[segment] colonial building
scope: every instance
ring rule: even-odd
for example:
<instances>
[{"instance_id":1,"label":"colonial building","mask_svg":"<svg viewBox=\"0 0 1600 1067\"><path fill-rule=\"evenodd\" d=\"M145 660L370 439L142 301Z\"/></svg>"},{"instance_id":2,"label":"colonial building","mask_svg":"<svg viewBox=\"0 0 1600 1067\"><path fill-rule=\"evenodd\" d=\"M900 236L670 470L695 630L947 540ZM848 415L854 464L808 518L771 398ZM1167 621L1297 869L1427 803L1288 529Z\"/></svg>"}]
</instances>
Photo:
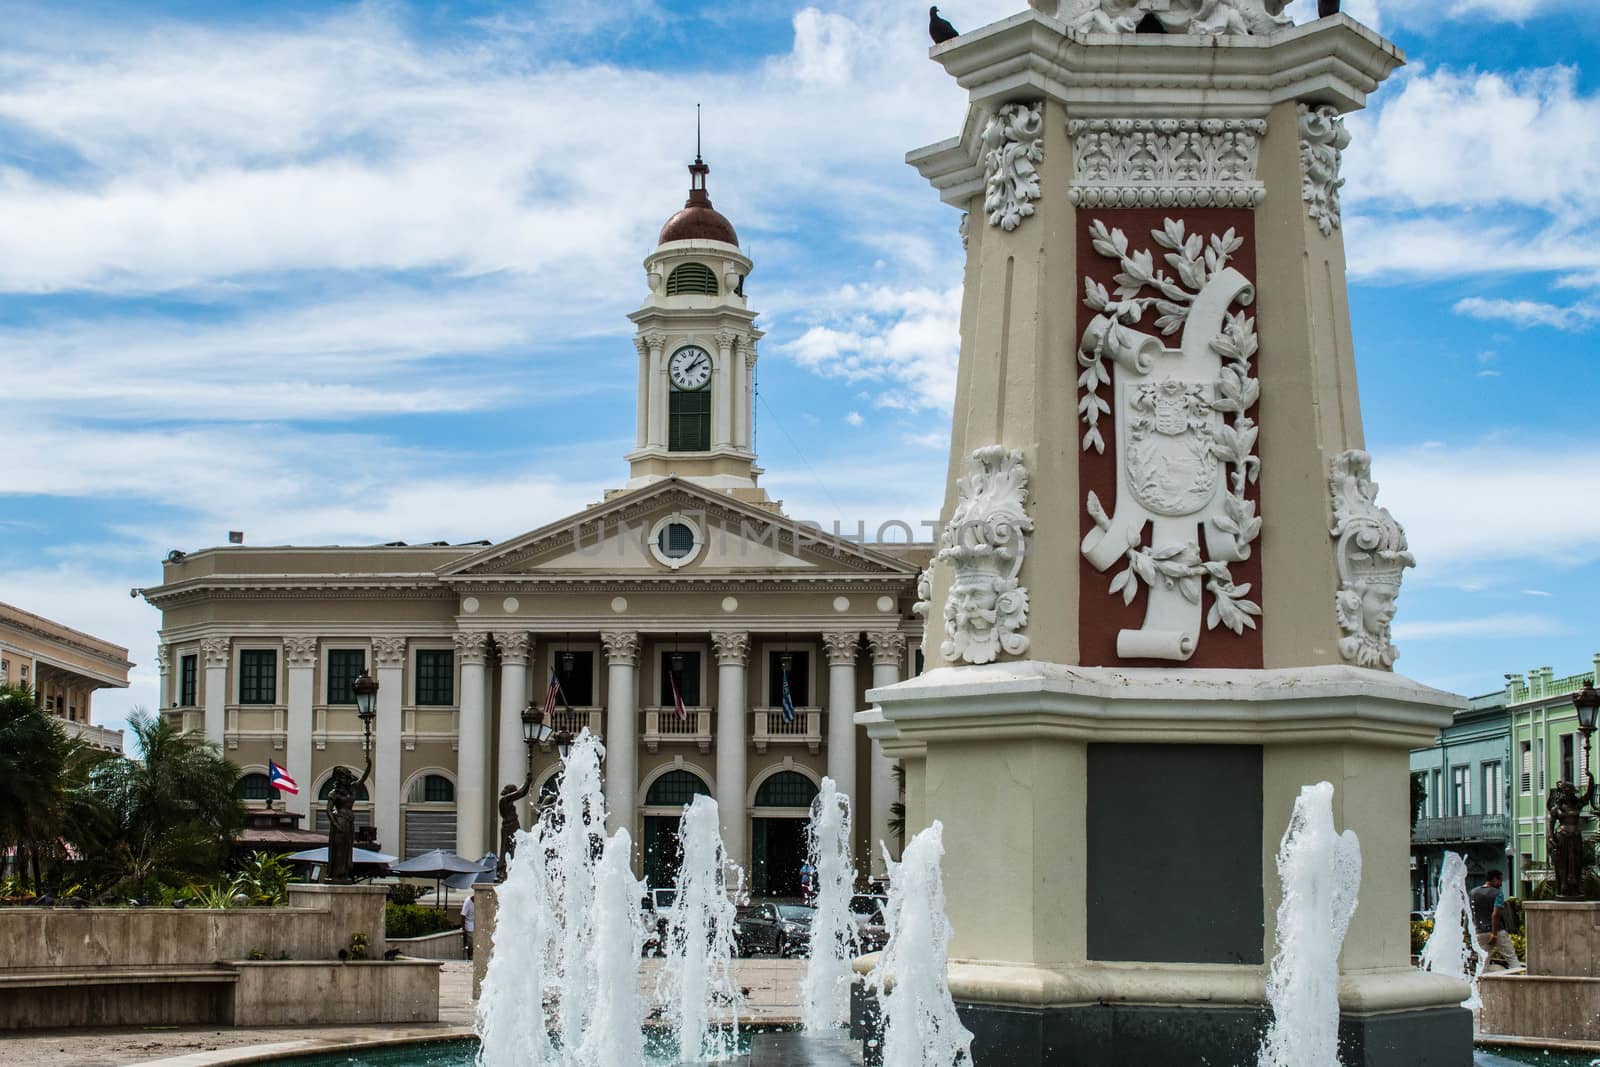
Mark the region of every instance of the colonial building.
<instances>
[{"instance_id":1,"label":"colonial building","mask_svg":"<svg viewBox=\"0 0 1600 1067\"><path fill-rule=\"evenodd\" d=\"M1511 874L1519 892L1525 894L1549 876L1547 841L1547 800L1551 789L1560 781L1574 782L1581 793L1593 768L1595 739L1584 745L1573 699L1586 682L1600 684L1600 654L1596 654L1590 670L1558 678L1549 666L1507 675L1503 701L1508 710L1510 757L1507 778L1513 792L1514 835L1509 847L1513 860ZM1591 809L1586 810L1582 823L1586 837L1595 833L1598 825Z\"/></svg>"},{"instance_id":2,"label":"colonial building","mask_svg":"<svg viewBox=\"0 0 1600 1067\"><path fill-rule=\"evenodd\" d=\"M1413 906L1420 911L1436 905L1444 851L1458 852L1467 865L1470 885L1480 884L1487 871L1497 869L1508 874L1515 867L1510 861L1512 782L1508 774L1510 718L1503 691L1473 698L1467 708L1458 712L1431 746L1411 750L1411 774L1422 777L1423 801L1411 833Z\"/></svg>"},{"instance_id":3,"label":"colonial building","mask_svg":"<svg viewBox=\"0 0 1600 1067\"><path fill-rule=\"evenodd\" d=\"M92 747L122 753L124 734L92 723L92 702L94 691L106 688L128 688L131 667L127 649L18 608L0 602L0 684L20 685L36 690L41 704L60 720L70 735L81 738Z\"/></svg>"},{"instance_id":4,"label":"colonial building","mask_svg":"<svg viewBox=\"0 0 1600 1067\"><path fill-rule=\"evenodd\" d=\"M800 829L824 773L855 798L857 856L877 868L896 789L890 763L854 720L869 688L901 680L919 662L922 625L912 610L931 544L854 543L790 518L764 491L753 445L753 382L759 332L745 290L753 264L705 189L709 167L695 159L687 205L668 220L645 264L648 292L632 319L638 356L636 441L625 486L560 521L500 543L265 548L230 546L168 556L162 584L144 594L161 612L162 707L248 769L247 791L264 801L268 760L281 764L302 786L286 806L314 817L335 764L362 766L361 733L351 686L363 669L379 681L373 769L360 814L388 850L409 855L441 844L473 858L494 847L500 787L523 782L526 756L519 715L560 681L555 727L590 730L606 743L605 788L612 827L627 825L641 846L642 873L655 885L670 877L678 812L698 792L717 798L725 841L758 893L794 892L802 847ZM547 749L534 754L540 789L552 788L557 758Z\"/></svg>"}]
</instances>

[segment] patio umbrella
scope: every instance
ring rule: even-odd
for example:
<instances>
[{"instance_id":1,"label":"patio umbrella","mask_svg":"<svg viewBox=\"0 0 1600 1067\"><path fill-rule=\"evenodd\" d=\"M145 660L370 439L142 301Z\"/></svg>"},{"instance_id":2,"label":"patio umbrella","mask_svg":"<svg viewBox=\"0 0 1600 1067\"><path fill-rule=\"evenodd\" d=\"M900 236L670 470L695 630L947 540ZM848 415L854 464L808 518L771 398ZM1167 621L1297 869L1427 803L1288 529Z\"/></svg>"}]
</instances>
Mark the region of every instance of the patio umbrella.
<instances>
[{"instance_id":1,"label":"patio umbrella","mask_svg":"<svg viewBox=\"0 0 1600 1067\"><path fill-rule=\"evenodd\" d=\"M356 848L352 850L352 864L381 865L393 864L399 857ZM300 862L314 864L326 864L328 860L328 848L324 846L291 854L286 858L291 862Z\"/></svg>"},{"instance_id":2,"label":"patio umbrella","mask_svg":"<svg viewBox=\"0 0 1600 1067\"><path fill-rule=\"evenodd\" d=\"M471 873L476 876L481 870L480 861L470 860L444 849L434 849L390 866L390 874L407 875L426 878L431 877L436 880L436 906L439 906L440 887L444 879L454 875Z\"/></svg>"},{"instance_id":3,"label":"patio umbrella","mask_svg":"<svg viewBox=\"0 0 1600 1067\"><path fill-rule=\"evenodd\" d=\"M480 869L476 874L465 872L447 877L444 881L445 887L453 889L464 889L476 884L494 882L497 873L498 859L495 853L489 852L479 861Z\"/></svg>"}]
</instances>

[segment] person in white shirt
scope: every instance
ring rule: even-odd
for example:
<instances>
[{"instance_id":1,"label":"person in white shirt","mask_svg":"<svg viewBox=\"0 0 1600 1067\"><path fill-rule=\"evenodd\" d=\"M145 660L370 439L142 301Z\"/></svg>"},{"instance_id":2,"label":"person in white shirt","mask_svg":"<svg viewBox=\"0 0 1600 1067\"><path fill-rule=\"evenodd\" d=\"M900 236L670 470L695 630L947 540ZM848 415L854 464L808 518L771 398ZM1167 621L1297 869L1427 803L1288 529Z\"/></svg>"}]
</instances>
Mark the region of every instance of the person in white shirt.
<instances>
[{"instance_id":1,"label":"person in white shirt","mask_svg":"<svg viewBox=\"0 0 1600 1067\"><path fill-rule=\"evenodd\" d=\"M473 960L473 934L475 927L475 904L473 896L469 888L468 894L460 910L464 943L465 959Z\"/></svg>"}]
</instances>

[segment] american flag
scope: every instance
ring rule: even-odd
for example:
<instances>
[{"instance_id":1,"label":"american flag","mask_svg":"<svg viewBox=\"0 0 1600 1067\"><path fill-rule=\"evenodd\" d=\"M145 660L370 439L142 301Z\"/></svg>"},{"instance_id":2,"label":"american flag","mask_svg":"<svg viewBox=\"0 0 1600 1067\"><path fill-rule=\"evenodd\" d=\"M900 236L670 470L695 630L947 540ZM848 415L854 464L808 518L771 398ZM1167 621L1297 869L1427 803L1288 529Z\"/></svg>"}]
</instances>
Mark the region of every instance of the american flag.
<instances>
[{"instance_id":1,"label":"american flag","mask_svg":"<svg viewBox=\"0 0 1600 1067\"><path fill-rule=\"evenodd\" d=\"M676 672L669 669L668 676L677 717L681 720L687 720L687 711L680 692L676 676Z\"/></svg>"},{"instance_id":2,"label":"american flag","mask_svg":"<svg viewBox=\"0 0 1600 1067\"><path fill-rule=\"evenodd\" d=\"M551 674L544 707L544 712L547 722L553 715L558 699L563 707L570 709L570 705L560 684L557 671L553 668Z\"/></svg>"}]
</instances>

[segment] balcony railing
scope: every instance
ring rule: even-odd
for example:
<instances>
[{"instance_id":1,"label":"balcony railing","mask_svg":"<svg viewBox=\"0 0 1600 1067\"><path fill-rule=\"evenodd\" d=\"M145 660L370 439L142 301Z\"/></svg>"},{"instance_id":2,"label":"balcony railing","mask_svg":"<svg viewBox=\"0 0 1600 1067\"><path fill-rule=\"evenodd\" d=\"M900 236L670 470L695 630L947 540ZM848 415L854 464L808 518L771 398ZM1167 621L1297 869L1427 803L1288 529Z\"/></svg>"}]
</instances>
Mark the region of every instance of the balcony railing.
<instances>
[{"instance_id":1,"label":"balcony railing","mask_svg":"<svg viewBox=\"0 0 1600 1067\"><path fill-rule=\"evenodd\" d=\"M805 743L812 754L819 753L821 742L821 708L796 708L793 721L785 722L781 708L757 708L753 710L753 727L751 733L751 740L758 754L765 754L769 743Z\"/></svg>"},{"instance_id":2,"label":"balcony railing","mask_svg":"<svg viewBox=\"0 0 1600 1067\"><path fill-rule=\"evenodd\" d=\"M120 754L123 750L123 731L113 730L93 724L68 720L58 720L68 735L80 739L91 747Z\"/></svg>"},{"instance_id":3,"label":"balcony railing","mask_svg":"<svg viewBox=\"0 0 1600 1067\"><path fill-rule=\"evenodd\" d=\"M1411 838L1414 843L1431 843L1498 841L1505 840L1510 833L1510 816L1503 814L1471 814L1458 816L1420 818L1417 822Z\"/></svg>"},{"instance_id":4,"label":"balcony railing","mask_svg":"<svg viewBox=\"0 0 1600 1067\"><path fill-rule=\"evenodd\" d=\"M584 728L597 738L603 740L603 731L604 709L599 707L576 707L555 710L547 723L554 733L567 732L576 738Z\"/></svg>"},{"instance_id":5,"label":"balcony railing","mask_svg":"<svg viewBox=\"0 0 1600 1067\"><path fill-rule=\"evenodd\" d=\"M687 717L680 720L674 707L648 707L644 709L645 726L642 739L648 752L655 753L663 741L671 743L694 743L701 753L709 753L712 740L711 708L707 707L691 707L686 709Z\"/></svg>"}]
</instances>

